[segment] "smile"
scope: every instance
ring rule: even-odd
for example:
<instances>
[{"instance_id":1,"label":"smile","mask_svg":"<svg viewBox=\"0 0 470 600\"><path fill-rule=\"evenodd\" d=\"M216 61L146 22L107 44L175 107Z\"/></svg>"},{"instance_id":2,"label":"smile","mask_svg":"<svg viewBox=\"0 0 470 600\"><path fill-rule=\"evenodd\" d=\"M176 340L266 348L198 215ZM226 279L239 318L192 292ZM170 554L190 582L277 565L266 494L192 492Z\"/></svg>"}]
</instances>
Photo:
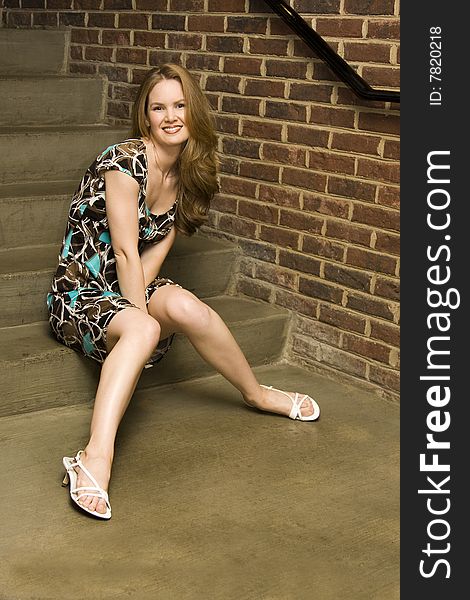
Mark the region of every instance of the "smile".
<instances>
[{"instance_id":1,"label":"smile","mask_svg":"<svg viewBox=\"0 0 470 600\"><path fill-rule=\"evenodd\" d=\"M166 133L173 134L178 132L182 127L182 125L177 125L175 126L171 126L163 127L163 129Z\"/></svg>"}]
</instances>

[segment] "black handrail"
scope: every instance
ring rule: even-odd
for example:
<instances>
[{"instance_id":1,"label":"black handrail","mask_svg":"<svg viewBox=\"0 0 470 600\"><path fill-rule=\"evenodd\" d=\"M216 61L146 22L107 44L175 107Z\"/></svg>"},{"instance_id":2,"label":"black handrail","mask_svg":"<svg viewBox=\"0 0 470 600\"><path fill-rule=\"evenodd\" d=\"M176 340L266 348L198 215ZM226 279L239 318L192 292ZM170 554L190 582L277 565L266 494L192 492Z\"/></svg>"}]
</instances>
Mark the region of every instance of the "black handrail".
<instances>
[{"instance_id":1,"label":"black handrail","mask_svg":"<svg viewBox=\"0 0 470 600\"><path fill-rule=\"evenodd\" d=\"M326 62L334 73L360 97L369 100L381 101L400 102L400 92L389 90L378 90L373 88L341 57L324 40L300 15L283 0L264 0L282 19L287 25L297 33L306 44L316 52L318 56Z\"/></svg>"}]
</instances>

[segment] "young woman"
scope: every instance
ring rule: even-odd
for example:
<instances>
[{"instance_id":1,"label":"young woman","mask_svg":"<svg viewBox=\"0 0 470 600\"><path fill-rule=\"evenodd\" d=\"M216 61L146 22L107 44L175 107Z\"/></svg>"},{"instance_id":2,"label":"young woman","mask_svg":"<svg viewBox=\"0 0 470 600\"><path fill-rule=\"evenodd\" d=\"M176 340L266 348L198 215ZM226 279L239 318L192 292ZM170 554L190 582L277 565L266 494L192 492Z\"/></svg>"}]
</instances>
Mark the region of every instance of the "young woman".
<instances>
[{"instance_id":1,"label":"young woman","mask_svg":"<svg viewBox=\"0 0 470 600\"><path fill-rule=\"evenodd\" d=\"M65 485L70 484L70 497L81 509L99 518L110 519L111 509L107 492L111 471L116 433L143 369L159 361L169 348L175 333L184 333L200 355L240 391L245 402L256 408L303 420L317 420L320 412L317 403L308 396L285 392L259 384L240 349L220 316L191 293L172 281L157 276L177 234L192 235L204 221L212 198L218 189L216 174L216 139L206 98L189 72L180 65L167 64L150 71L141 86L133 110L133 129L131 138L109 147L99 155L87 170L72 200L58 266L48 298L51 327L60 342L103 364L96 394L88 445L73 458L64 456Z\"/></svg>"}]
</instances>

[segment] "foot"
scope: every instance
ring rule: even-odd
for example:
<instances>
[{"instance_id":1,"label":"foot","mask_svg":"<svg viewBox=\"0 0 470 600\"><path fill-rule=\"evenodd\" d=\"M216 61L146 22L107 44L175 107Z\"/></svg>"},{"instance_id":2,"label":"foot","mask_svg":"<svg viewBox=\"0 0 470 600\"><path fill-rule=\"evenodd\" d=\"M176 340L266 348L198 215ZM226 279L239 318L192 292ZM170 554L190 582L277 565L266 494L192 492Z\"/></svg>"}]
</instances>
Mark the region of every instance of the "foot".
<instances>
[{"instance_id":1,"label":"foot","mask_svg":"<svg viewBox=\"0 0 470 600\"><path fill-rule=\"evenodd\" d=\"M112 460L106 457L95 454L89 451L85 450L81 455L80 459L85 468L90 472L103 490L107 491L111 473ZM106 513L106 504L104 500L95 496L87 496L81 497L78 501L81 505L88 509L102 514ZM82 470L78 466L74 468L77 473L77 487L95 486Z\"/></svg>"},{"instance_id":2,"label":"foot","mask_svg":"<svg viewBox=\"0 0 470 600\"><path fill-rule=\"evenodd\" d=\"M283 393L277 390L259 386L259 391L252 397L243 396L246 403L261 410L289 416L292 406L292 401ZM308 417L314 414L314 407L311 401L306 397L300 405L300 412L303 417ZM293 398L295 396L295 392L285 392Z\"/></svg>"}]
</instances>

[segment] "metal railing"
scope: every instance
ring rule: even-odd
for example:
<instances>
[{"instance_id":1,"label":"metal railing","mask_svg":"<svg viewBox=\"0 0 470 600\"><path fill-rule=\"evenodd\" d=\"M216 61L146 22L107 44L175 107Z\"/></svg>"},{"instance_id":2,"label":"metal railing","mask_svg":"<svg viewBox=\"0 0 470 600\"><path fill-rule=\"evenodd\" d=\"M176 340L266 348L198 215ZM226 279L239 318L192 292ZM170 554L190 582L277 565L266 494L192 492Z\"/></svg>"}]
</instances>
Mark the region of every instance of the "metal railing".
<instances>
[{"instance_id":1,"label":"metal railing","mask_svg":"<svg viewBox=\"0 0 470 600\"><path fill-rule=\"evenodd\" d=\"M356 95L367 100L395 102L400 102L400 91L373 89L343 58L339 56L319 34L292 8L283 0L264 0L282 19L331 69L345 84L349 86Z\"/></svg>"}]
</instances>

